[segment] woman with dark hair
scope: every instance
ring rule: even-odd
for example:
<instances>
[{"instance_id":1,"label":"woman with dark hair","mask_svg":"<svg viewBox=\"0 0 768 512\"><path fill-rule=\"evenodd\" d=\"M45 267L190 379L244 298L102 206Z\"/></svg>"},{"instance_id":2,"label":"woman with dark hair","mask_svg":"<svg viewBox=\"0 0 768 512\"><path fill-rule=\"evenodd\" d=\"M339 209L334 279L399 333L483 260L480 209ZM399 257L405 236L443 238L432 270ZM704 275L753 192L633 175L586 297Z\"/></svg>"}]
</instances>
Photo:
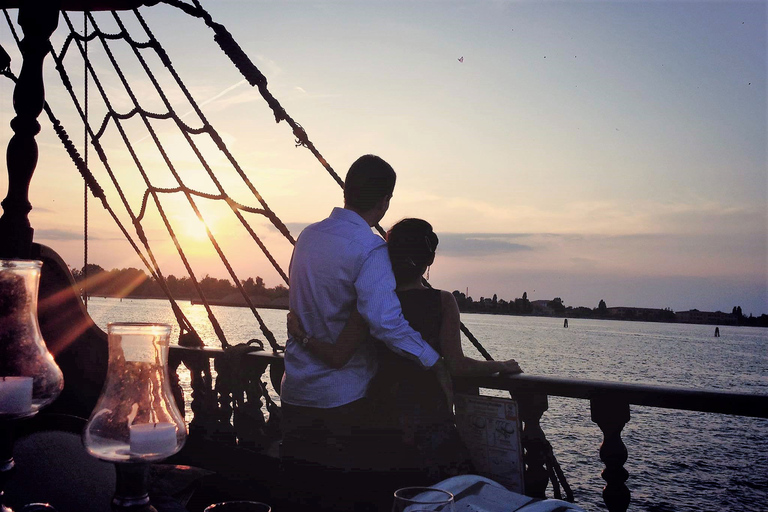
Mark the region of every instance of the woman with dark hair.
<instances>
[{"instance_id":1,"label":"woman with dark hair","mask_svg":"<svg viewBox=\"0 0 768 512\"><path fill-rule=\"evenodd\" d=\"M379 368L366 394L376 414L375 423L384 431L397 432L400 438L402 451L399 463L421 470L428 481L436 481L470 470L468 453L460 439L453 421L452 391L449 383L441 382L435 372L422 369L413 362L391 351L380 343L376 343ZM459 308L453 295L447 291L434 289L425 285L422 276L433 263L439 240L429 223L420 219L408 218L397 223L387 232L387 245L404 317L445 360L451 375L458 376L522 373L521 367L514 359L506 361L481 361L465 356L461 344ZM322 361L334 368L342 367L367 338L367 326L360 315L353 314L335 344L325 343L309 338L306 347ZM300 339L306 337L293 316L289 314L289 332Z\"/></svg>"}]
</instances>

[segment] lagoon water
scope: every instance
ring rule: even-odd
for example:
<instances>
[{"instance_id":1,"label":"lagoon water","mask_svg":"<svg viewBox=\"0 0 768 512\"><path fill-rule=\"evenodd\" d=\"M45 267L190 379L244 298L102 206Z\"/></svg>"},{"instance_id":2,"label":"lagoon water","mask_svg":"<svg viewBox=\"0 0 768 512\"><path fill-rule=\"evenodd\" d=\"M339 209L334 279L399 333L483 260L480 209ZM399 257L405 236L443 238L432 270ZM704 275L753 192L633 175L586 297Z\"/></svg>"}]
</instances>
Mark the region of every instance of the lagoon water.
<instances>
[{"instance_id":1,"label":"lagoon water","mask_svg":"<svg viewBox=\"0 0 768 512\"><path fill-rule=\"evenodd\" d=\"M720 338L713 337L715 326L569 319L569 328L563 329L563 319L465 314L461 319L496 359L516 358L527 373L568 378L644 383L768 394L768 329L720 326ZM628 486L633 496L629 510L655 512L718 510L723 511L768 511L768 420L633 406L630 419L621 436L630 454L625 467L629 473ZM600 476L603 466L598 453L603 434L590 419L589 401L551 397L541 423L580 505L590 510L604 509L601 493L604 483ZM179 332L167 301L158 300L90 298L89 311L97 325L105 329L109 321L164 321L174 326L173 341ZM245 308L214 307L214 312L232 345L254 338L264 339L252 314ZM203 307L180 301L179 305L209 346L219 346ZM259 310L260 314L281 344L285 340L285 310ZM481 358L465 339L464 353Z\"/></svg>"}]
</instances>

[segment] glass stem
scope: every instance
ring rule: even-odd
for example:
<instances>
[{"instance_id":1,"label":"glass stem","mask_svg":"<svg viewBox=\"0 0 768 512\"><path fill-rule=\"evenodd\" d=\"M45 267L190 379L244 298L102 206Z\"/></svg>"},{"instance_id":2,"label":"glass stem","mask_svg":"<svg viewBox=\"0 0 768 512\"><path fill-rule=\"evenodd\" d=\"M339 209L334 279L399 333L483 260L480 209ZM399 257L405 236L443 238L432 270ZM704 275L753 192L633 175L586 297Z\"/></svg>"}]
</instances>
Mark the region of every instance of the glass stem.
<instances>
[{"instance_id":1,"label":"glass stem","mask_svg":"<svg viewBox=\"0 0 768 512\"><path fill-rule=\"evenodd\" d=\"M4 505L4 493L5 487L11 476L15 465L13 457L13 445L14 441L13 426L12 420L0 420L0 512L14 512Z\"/></svg>"},{"instance_id":2,"label":"glass stem","mask_svg":"<svg viewBox=\"0 0 768 512\"><path fill-rule=\"evenodd\" d=\"M112 503L112 510L116 512L156 512L156 509L151 505L148 493L149 479L149 464L143 463L115 463L116 473L116 491Z\"/></svg>"}]
</instances>

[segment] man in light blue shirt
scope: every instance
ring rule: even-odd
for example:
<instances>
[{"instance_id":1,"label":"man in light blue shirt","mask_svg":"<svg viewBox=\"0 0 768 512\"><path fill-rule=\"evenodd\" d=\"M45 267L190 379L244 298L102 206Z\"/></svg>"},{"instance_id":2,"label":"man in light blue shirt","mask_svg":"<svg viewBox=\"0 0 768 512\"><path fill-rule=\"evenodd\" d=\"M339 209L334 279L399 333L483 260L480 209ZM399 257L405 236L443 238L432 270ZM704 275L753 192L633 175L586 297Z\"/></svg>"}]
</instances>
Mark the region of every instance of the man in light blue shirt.
<instances>
[{"instance_id":1,"label":"man in light blue shirt","mask_svg":"<svg viewBox=\"0 0 768 512\"><path fill-rule=\"evenodd\" d=\"M285 370L281 392L283 411L283 454L326 465L347 468L358 467L364 454L357 441L368 433L363 426L368 412L365 399L367 388L377 369L373 340L368 338L341 369L332 368L310 353L305 345L310 337L321 342L334 343L354 310L358 310L368 325L372 336L396 352L417 362L425 368L433 367L440 357L403 318L400 303L395 293L395 283L385 241L370 229L382 219L388 208L396 180L395 172L387 162L375 155L365 155L352 164L345 180L344 208L335 208L327 219L307 227L296 242L290 268L290 310L297 315L307 334L303 340L289 339L285 350Z\"/></svg>"}]
</instances>

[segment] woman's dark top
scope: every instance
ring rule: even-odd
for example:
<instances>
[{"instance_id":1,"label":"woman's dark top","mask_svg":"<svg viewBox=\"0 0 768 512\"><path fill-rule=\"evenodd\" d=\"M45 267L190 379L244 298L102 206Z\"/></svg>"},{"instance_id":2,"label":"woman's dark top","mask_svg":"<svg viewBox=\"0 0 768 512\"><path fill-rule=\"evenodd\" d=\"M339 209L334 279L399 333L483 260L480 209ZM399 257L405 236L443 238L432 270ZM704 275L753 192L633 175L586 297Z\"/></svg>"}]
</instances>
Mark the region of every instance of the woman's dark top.
<instances>
[{"instance_id":1,"label":"woman's dark top","mask_svg":"<svg viewBox=\"0 0 768 512\"><path fill-rule=\"evenodd\" d=\"M379 369L369 388L368 396L377 410L381 428L399 431L405 458L412 467L418 467L428 471L431 479L442 479L468 471L468 453L454 425L452 409L434 371L424 369L415 362L400 356L378 343L378 353ZM439 336L442 320L442 306L441 291L434 289L414 289L397 293L401 303L404 317L415 330L442 356Z\"/></svg>"}]
</instances>

